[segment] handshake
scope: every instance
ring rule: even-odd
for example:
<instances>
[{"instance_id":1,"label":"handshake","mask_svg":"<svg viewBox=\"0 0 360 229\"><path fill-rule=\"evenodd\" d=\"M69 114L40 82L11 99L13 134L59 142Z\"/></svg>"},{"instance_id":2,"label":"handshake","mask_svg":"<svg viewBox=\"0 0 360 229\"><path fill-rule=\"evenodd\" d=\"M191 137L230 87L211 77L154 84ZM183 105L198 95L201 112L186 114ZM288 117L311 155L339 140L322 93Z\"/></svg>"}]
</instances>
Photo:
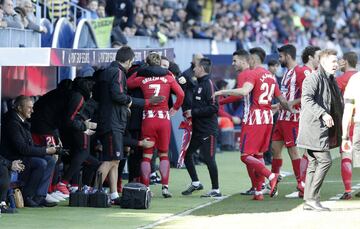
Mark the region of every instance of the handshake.
<instances>
[{"instance_id":1,"label":"handshake","mask_svg":"<svg viewBox=\"0 0 360 229\"><path fill-rule=\"evenodd\" d=\"M84 123L86 127L86 131L84 131L85 134L89 136L93 135L93 133L94 135L96 131L95 130L97 127L97 123L89 121L91 120L89 119L85 121L84 122Z\"/></svg>"}]
</instances>

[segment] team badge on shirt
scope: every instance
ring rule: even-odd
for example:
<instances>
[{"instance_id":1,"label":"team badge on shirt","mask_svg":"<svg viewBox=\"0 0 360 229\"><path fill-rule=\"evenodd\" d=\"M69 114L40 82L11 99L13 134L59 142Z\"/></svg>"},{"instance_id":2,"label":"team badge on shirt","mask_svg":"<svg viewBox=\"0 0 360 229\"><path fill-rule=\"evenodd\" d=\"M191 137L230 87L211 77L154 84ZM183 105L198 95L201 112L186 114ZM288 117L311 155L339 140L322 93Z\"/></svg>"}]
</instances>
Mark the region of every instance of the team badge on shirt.
<instances>
[{"instance_id":1,"label":"team badge on shirt","mask_svg":"<svg viewBox=\"0 0 360 229\"><path fill-rule=\"evenodd\" d=\"M309 70L305 70L304 73L306 77L310 76L311 74L311 72Z\"/></svg>"},{"instance_id":2,"label":"team badge on shirt","mask_svg":"<svg viewBox=\"0 0 360 229\"><path fill-rule=\"evenodd\" d=\"M198 89L198 94L200 94L202 90L202 88L200 86Z\"/></svg>"}]
</instances>

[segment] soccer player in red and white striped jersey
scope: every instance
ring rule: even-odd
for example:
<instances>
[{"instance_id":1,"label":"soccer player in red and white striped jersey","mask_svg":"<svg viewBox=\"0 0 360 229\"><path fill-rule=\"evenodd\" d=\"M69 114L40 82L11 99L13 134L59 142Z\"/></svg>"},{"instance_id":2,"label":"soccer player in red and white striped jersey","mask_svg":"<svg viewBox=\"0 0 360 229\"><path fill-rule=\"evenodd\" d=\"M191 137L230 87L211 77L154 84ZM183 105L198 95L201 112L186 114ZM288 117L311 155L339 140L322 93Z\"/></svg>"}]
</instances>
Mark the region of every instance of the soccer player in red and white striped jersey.
<instances>
[{"instance_id":1,"label":"soccer player in red and white striped jersey","mask_svg":"<svg viewBox=\"0 0 360 229\"><path fill-rule=\"evenodd\" d=\"M265 176L269 179L271 188L270 195L272 197L276 194L277 188L277 179L279 175L268 170L265 166L262 153L268 150L273 123L273 116L271 108L271 103L273 96L279 99L281 104L285 107L290 110L290 108L284 97L282 96L276 81L275 76L261 66L265 58L266 54L262 48L257 47L250 49L250 65L254 67L249 73L242 88L218 91L214 95L225 95L244 96L245 104L245 112L243 120L243 126L241 134L240 148L241 154L241 160L245 163L247 167L252 168L255 172L256 191L253 200L263 200L262 185Z\"/></svg>"},{"instance_id":2,"label":"soccer player in red and white striped jersey","mask_svg":"<svg viewBox=\"0 0 360 229\"><path fill-rule=\"evenodd\" d=\"M343 73L342 75L336 78L337 83L342 94L344 96L345 89L349 81L352 77L357 71L356 67L358 60L358 55L354 52L349 52L345 53L340 61L340 69ZM351 192L352 180L352 156L351 152L343 152L340 148L341 158L341 174L345 190L344 194L339 198L344 200L348 200L352 198ZM352 141L354 125L354 122L351 122L349 134L350 140Z\"/></svg>"},{"instance_id":3,"label":"soccer player in red and white striped jersey","mask_svg":"<svg viewBox=\"0 0 360 229\"><path fill-rule=\"evenodd\" d=\"M150 182L149 179L151 171L151 167L150 163L153 153L154 148L157 148L160 161L159 169L161 174L162 190L162 195L166 198L172 197L172 195L168 190L168 186L170 167L168 155L168 151L170 143L171 124L170 120L170 116L174 115L181 106L184 98L184 92L176 81L172 73L160 66L161 58L159 54L155 53L150 53L147 57L146 61L149 66L142 68L138 72L133 74L127 81L128 88L131 89L138 87L142 90L145 99L149 99L153 96L163 96L165 99L157 104L145 104L143 113L142 130L142 139L148 139L155 142L155 147L143 149L143 159L141 165L142 182L148 187ZM172 90L176 95L176 100L173 106L169 111L168 102Z\"/></svg>"},{"instance_id":4,"label":"soccer player in red and white striped jersey","mask_svg":"<svg viewBox=\"0 0 360 229\"><path fill-rule=\"evenodd\" d=\"M300 109L301 108L300 104L302 88L302 83L306 76L306 73L310 74L310 72L306 71L296 63L296 47L290 44L288 44L279 48L279 59L281 66L287 68L287 70L281 82L281 90L282 94L291 105L296 112L294 113L284 109L280 108L278 117L272 138L272 149L273 155L272 168L272 172L276 173L280 173L280 169L282 165L282 154L281 154L284 144L287 149L292 162L293 169L297 182L297 189L303 194L303 186L301 185L300 168L300 163L301 161L299 153L296 146L296 140L298 132Z\"/></svg>"}]
</instances>

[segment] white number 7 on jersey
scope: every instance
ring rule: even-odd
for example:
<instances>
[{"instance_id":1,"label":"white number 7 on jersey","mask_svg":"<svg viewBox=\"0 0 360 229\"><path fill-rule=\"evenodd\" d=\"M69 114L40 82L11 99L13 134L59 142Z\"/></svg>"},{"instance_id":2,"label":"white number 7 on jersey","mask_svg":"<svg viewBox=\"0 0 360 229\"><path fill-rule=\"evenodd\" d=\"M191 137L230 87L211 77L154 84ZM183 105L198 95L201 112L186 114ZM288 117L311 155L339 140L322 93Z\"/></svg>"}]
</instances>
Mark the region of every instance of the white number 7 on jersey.
<instances>
[{"instance_id":1,"label":"white number 7 on jersey","mask_svg":"<svg viewBox=\"0 0 360 229\"><path fill-rule=\"evenodd\" d=\"M159 84L150 84L149 87L149 89L154 89L154 96L158 96L160 91L161 85Z\"/></svg>"},{"instance_id":2,"label":"white number 7 on jersey","mask_svg":"<svg viewBox=\"0 0 360 229\"><path fill-rule=\"evenodd\" d=\"M263 83L260 88L260 90L265 91L260 95L259 100L259 104L267 104L271 103L272 97L274 93L275 85L276 84L271 84L270 89L269 91L269 85L267 83Z\"/></svg>"}]
</instances>

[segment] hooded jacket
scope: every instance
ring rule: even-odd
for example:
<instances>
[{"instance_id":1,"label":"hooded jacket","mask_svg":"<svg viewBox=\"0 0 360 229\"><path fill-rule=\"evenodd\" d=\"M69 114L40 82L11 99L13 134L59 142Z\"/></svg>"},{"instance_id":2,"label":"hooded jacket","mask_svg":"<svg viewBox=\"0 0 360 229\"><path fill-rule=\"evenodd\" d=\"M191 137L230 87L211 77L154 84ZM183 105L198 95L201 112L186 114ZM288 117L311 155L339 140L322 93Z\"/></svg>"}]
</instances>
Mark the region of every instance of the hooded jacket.
<instances>
[{"instance_id":1,"label":"hooded jacket","mask_svg":"<svg viewBox=\"0 0 360 229\"><path fill-rule=\"evenodd\" d=\"M126 126L128 118L130 114L128 107L132 100L128 94L127 96L126 73L125 75L126 70L116 61L113 61L108 68L101 72L97 79L96 86L96 95L95 99L99 104L97 115L98 121L97 133L101 135L111 131L119 131L124 133Z\"/></svg>"}]
</instances>

